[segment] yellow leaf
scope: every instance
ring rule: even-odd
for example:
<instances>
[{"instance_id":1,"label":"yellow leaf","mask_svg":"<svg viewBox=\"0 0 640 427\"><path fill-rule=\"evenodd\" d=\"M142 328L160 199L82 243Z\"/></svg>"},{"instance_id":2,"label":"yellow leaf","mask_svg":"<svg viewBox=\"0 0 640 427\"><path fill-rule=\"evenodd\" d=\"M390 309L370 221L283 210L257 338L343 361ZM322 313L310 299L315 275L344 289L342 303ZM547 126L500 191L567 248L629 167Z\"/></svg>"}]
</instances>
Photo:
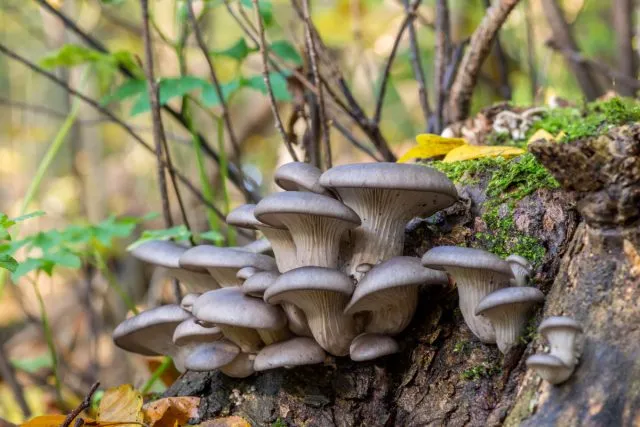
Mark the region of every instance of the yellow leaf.
<instances>
[{"instance_id":1,"label":"yellow leaf","mask_svg":"<svg viewBox=\"0 0 640 427\"><path fill-rule=\"evenodd\" d=\"M116 423L122 426L131 427L139 426L143 421L143 413L142 409L143 401L141 394L130 385L126 384L106 390L101 401L99 406L97 419L101 425L108 424L104 422L111 422Z\"/></svg>"},{"instance_id":2,"label":"yellow leaf","mask_svg":"<svg viewBox=\"0 0 640 427\"><path fill-rule=\"evenodd\" d=\"M26 422L21 425L21 427L59 427L64 421L67 415L46 415L42 416L35 417Z\"/></svg>"},{"instance_id":3,"label":"yellow leaf","mask_svg":"<svg viewBox=\"0 0 640 427\"><path fill-rule=\"evenodd\" d=\"M464 145L451 150L444 158L443 162L448 163L459 161L489 157L511 157L523 154L525 151L517 147L505 146L484 146Z\"/></svg>"},{"instance_id":4,"label":"yellow leaf","mask_svg":"<svg viewBox=\"0 0 640 427\"><path fill-rule=\"evenodd\" d=\"M534 141L536 141L542 139L551 141L555 141L557 139L551 133L543 129L539 129L531 136L527 142L527 145Z\"/></svg>"},{"instance_id":5,"label":"yellow leaf","mask_svg":"<svg viewBox=\"0 0 640 427\"><path fill-rule=\"evenodd\" d=\"M147 404L143 407L145 422L149 425L155 427L172 427L185 425L189 419L197 417L200 401L200 397L170 397L157 400Z\"/></svg>"},{"instance_id":6,"label":"yellow leaf","mask_svg":"<svg viewBox=\"0 0 640 427\"><path fill-rule=\"evenodd\" d=\"M230 416L228 417L218 418L206 421L194 427L252 427L246 420L241 417L237 416Z\"/></svg>"},{"instance_id":7,"label":"yellow leaf","mask_svg":"<svg viewBox=\"0 0 640 427\"><path fill-rule=\"evenodd\" d=\"M448 138L433 134L421 134L416 136L416 140L418 145L411 148L398 160L399 163L403 163L415 159L425 159L445 155L453 149L466 144L466 141L462 138Z\"/></svg>"}]
</instances>

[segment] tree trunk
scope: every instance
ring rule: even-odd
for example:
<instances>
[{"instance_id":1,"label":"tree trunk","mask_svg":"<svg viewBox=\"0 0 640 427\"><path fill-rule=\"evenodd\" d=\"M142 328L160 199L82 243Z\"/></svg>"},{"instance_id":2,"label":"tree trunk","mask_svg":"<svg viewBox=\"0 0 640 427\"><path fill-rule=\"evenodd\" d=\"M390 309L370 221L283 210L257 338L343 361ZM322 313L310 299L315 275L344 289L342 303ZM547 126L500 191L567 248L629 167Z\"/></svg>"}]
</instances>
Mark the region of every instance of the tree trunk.
<instances>
[{"instance_id":1,"label":"tree trunk","mask_svg":"<svg viewBox=\"0 0 640 427\"><path fill-rule=\"evenodd\" d=\"M202 395L201 416L207 418L236 413L257 426L270 425L279 419L283 425L328 426L464 426L524 425L529 426L631 426L640 424L640 232L638 228L640 197L640 125L615 129L606 136L566 144L535 142L529 148L557 179L564 189L541 189L515 202L513 208L497 207L503 218L512 219L517 232L536 240L547 250L537 265L533 283L547 295L546 304L533 316L528 339L543 317L565 314L581 322L585 330L584 351L573 377L560 386L551 386L525 367L526 358L543 347L539 337L514 349L504 358L493 345L480 344L465 325L457 306L456 290L424 291L414 321L398 338L404 348L398 354L372 362L355 363L346 358L336 358L332 364L260 373L244 380L230 379L218 373L186 373L168 390L167 395ZM458 186L462 201L428 220L414 220L407 229L406 255L420 255L433 246L449 244L477 244L476 235L488 227L482 216L487 207L486 187L491 171L474 178L471 185Z\"/></svg>"}]
</instances>

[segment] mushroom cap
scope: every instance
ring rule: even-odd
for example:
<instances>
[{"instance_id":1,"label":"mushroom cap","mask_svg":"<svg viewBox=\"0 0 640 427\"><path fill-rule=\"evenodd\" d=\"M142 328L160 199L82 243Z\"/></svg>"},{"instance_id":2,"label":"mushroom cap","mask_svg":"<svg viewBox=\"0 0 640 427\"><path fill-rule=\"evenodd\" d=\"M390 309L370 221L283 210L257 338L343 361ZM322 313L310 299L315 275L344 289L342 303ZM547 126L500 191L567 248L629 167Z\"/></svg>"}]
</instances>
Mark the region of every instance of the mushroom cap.
<instances>
[{"instance_id":1,"label":"mushroom cap","mask_svg":"<svg viewBox=\"0 0 640 427\"><path fill-rule=\"evenodd\" d=\"M222 338L222 331L217 327L207 328L198 323L196 317L192 317L180 323L174 330L173 339L174 344L181 346L191 343L202 342L211 342Z\"/></svg>"},{"instance_id":2,"label":"mushroom cap","mask_svg":"<svg viewBox=\"0 0 640 427\"><path fill-rule=\"evenodd\" d=\"M230 377L235 378L245 378L253 374L255 371L253 367L254 363L255 355L248 353L240 353L229 363L225 365L220 367L220 371L224 374Z\"/></svg>"},{"instance_id":3,"label":"mushroom cap","mask_svg":"<svg viewBox=\"0 0 640 427\"><path fill-rule=\"evenodd\" d=\"M574 370L574 366L568 366L563 363L561 359L550 354L535 354L529 357L525 362L528 368L535 370L538 375L552 384L559 384L567 380L572 374Z\"/></svg>"},{"instance_id":4,"label":"mushroom cap","mask_svg":"<svg viewBox=\"0 0 640 427\"><path fill-rule=\"evenodd\" d=\"M391 288L406 286L416 286L426 284L440 284L444 285L448 284L448 277L446 273L421 266L420 258L405 256L398 256L378 264L371 269L358 284L348 305L345 309L345 313L355 313L358 307L358 302L367 297L378 292Z\"/></svg>"},{"instance_id":5,"label":"mushroom cap","mask_svg":"<svg viewBox=\"0 0 640 427\"><path fill-rule=\"evenodd\" d=\"M237 249L253 253L262 254L266 254L271 253L273 249L271 243L268 239L264 238L260 238L238 248Z\"/></svg>"},{"instance_id":6,"label":"mushroom cap","mask_svg":"<svg viewBox=\"0 0 640 427\"><path fill-rule=\"evenodd\" d=\"M358 265L357 265L355 269L356 272L359 273L368 273L374 266L373 264L367 263L362 263Z\"/></svg>"},{"instance_id":7,"label":"mushroom cap","mask_svg":"<svg viewBox=\"0 0 640 427\"><path fill-rule=\"evenodd\" d=\"M258 353L254 361L254 367L255 371L261 371L283 367L307 365L321 363L324 361L326 354L320 345L313 339L305 337L297 337L289 340L267 346Z\"/></svg>"},{"instance_id":8,"label":"mushroom cap","mask_svg":"<svg viewBox=\"0 0 640 427\"><path fill-rule=\"evenodd\" d=\"M210 371L221 367L230 363L237 357L240 352L240 348L228 340L221 340L201 345L194 349L185 359L184 365L187 370L200 371Z\"/></svg>"},{"instance_id":9,"label":"mushroom cap","mask_svg":"<svg viewBox=\"0 0 640 427\"><path fill-rule=\"evenodd\" d=\"M528 357L525 363L528 367L533 368L540 366L541 367L561 368L566 366L560 359L552 355L545 353L538 353Z\"/></svg>"},{"instance_id":10,"label":"mushroom cap","mask_svg":"<svg viewBox=\"0 0 640 427\"><path fill-rule=\"evenodd\" d=\"M148 263L168 268L180 268L179 261L180 256L188 249L173 242L161 240L152 240L140 244L131 250L131 254L138 259Z\"/></svg>"},{"instance_id":11,"label":"mushroom cap","mask_svg":"<svg viewBox=\"0 0 640 427\"><path fill-rule=\"evenodd\" d=\"M525 258L519 255L515 254L511 254L506 258L505 259L506 262L517 264L521 266L527 270L531 270L532 266L530 262Z\"/></svg>"},{"instance_id":12,"label":"mushroom cap","mask_svg":"<svg viewBox=\"0 0 640 427\"><path fill-rule=\"evenodd\" d=\"M244 204L234 209L227 215L226 220L226 224L242 228L255 229L260 226L267 226L256 219L254 212L257 204Z\"/></svg>"},{"instance_id":13,"label":"mushroom cap","mask_svg":"<svg viewBox=\"0 0 640 427\"><path fill-rule=\"evenodd\" d=\"M479 303L475 309L475 315L480 315L492 310L502 307L514 304L522 304L527 303L532 304L544 301L545 296L541 291L536 288L530 287L507 287L495 291L484 297Z\"/></svg>"},{"instance_id":14,"label":"mushroom cap","mask_svg":"<svg viewBox=\"0 0 640 427\"><path fill-rule=\"evenodd\" d=\"M181 308L182 308L187 311L191 311L192 306L195 301L201 294L202 293L188 293L183 296L183 297L180 303Z\"/></svg>"},{"instance_id":15,"label":"mushroom cap","mask_svg":"<svg viewBox=\"0 0 640 427\"><path fill-rule=\"evenodd\" d=\"M229 287L207 292L200 296L193 305L192 311L194 316L206 322L257 329L279 329L286 326L286 317L279 307L270 305L259 299L245 295L239 287Z\"/></svg>"},{"instance_id":16,"label":"mushroom cap","mask_svg":"<svg viewBox=\"0 0 640 427\"><path fill-rule=\"evenodd\" d=\"M255 274L247 279L245 281L241 287L243 293L256 297L261 298L266 290L276 281L280 274L276 271L265 271L263 272L259 272Z\"/></svg>"},{"instance_id":17,"label":"mushroom cap","mask_svg":"<svg viewBox=\"0 0 640 427\"><path fill-rule=\"evenodd\" d=\"M439 246L433 248L426 252L422 258L422 265L433 269L442 270L446 270L446 267L451 267L488 270L496 272L512 278L513 274L509 263L503 260L490 252L478 249L455 246Z\"/></svg>"},{"instance_id":18,"label":"mushroom cap","mask_svg":"<svg viewBox=\"0 0 640 427\"><path fill-rule=\"evenodd\" d=\"M324 267L306 266L290 270L280 275L277 279L264 293L264 300L270 303L276 303L280 301L279 296L287 292L305 290L312 290L334 292L350 295L353 293L354 285L351 279L343 273L337 270Z\"/></svg>"},{"instance_id":19,"label":"mushroom cap","mask_svg":"<svg viewBox=\"0 0 640 427\"><path fill-rule=\"evenodd\" d=\"M189 313L176 304L161 306L147 310L120 323L113 332L114 343L119 347L127 351L147 356L168 355L173 352L174 346L171 338L177 325L191 317Z\"/></svg>"},{"instance_id":20,"label":"mushroom cap","mask_svg":"<svg viewBox=\"0 0 640 427\"><path fill-rule=\"evenodd\" d=\"M236 278L243 280L247 280L248 278L261 271L261 270L258 269L252 266L242 267L236 274Z\"/></svg>"},{"instance_id":21,"label":"mushroom cap","mask_svg":"<svg viewBox=\"0 0 640 427\"><path fill-rule=\"evenodd\" d=\"M398 343L392 338L386 335L368 333L364 333L357 336L352 342L350 348L350 356L353 361L366 361L375 359L384 356L396 353L400 350Z\"/></svg>"},{"instance_id":22,"label":"mushroom cap","mask_svg":"<svg viewBox=\"0 0 640 427\"><path fill-rule=\"evenodd\" d=\"M285 214L292 214L318 216L338 219L350 224L354 228L361 224L360 218L353 210L337 200L330 197L314 193L295 191L287 191L269 195L260 201L255 209L255 215L258 220L276 228L282 228L285 226L277 216Z\"/></svg>"},{"instance_id":23,"label":"mushroom cap","mask_svg":"<svg viewBox=\"0 0 640 427\"><path fill-rule=\"evenodd\" d=\"M321 170L311 164L302 162L290 162L281 166L275 171L274 180L278 186L285 190L291 191L304 190L320 194L326 194L327 190L318 183L319 179L322 174Z\"/></svg>"},{"instance_id":24,"label":"mushroom cap","mask_svg":"<svg viewBox=\"0 0 640 427\"><path fill-rule=\"evenodd\" d=\"M544 334L544 332L553 329L564 329L573 330L579 333L583 331L582 326L578 322L571 318L563 316L553 316L547 318L542 321L538 328L538 332Z\"/></svg>"},{"instance_id":25,"label":"mushroom cap","mask_svg":"<svg viewBox=\"0 0 640 427\"><path fill-rule=\"evenodd\" d=\"M179 260L180 266L187 269L199 271L209 268L235 268L239 269L247 266L251 266L263 270L271 270L276 269L275 260L271 257L266 255L254 253L242 250L208 245L200 245L189 249L183 253Z\"/></svg>"},{"instance_id":26,"label":"mushroom cap","mask_svg":"<svg viewBox=\"0 0 640 427\"><path fill-rule=\"evenodd\" d=\"M416 165L386 162L341 165L332 168L323 173L319 182L323 187L332 188L372 188L396 190L421 191L427 191L440 194L448 200L444 201L447 206L452 204L459 198L454 184L445 174L432 168L420 165Z\"/></svg>"}]
</instances>

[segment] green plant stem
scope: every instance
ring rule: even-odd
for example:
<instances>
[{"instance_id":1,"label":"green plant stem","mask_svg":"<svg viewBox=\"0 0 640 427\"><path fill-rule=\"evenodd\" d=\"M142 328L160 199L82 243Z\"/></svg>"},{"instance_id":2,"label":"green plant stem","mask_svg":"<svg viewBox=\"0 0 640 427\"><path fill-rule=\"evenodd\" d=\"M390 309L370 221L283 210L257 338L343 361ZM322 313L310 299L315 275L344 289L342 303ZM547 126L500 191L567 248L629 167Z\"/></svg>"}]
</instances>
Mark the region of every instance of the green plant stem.
<instances>
[{"instance_id":1,"label":"green plant stem","mask_svg":"<svg viewBox=\"0 0 640 427\"><path fill-rule=\"evenodd\" d=\"M120 285L117 280L112 273L108 268L104 259L100 253L96 248L94 251L94 266L98 269L108 282L109 286L113 288L118 294L121 298L129 310L135 315L140 314L136 307L131 298L127 293Z\"/></svg>"},{"instance_id":2,"label":"green plant stem","mask_svg":"<svg viewBox=\"0 0 640 427\"><path fill-rule=\"evenodd\" d=\"M141 394L145 394L149 392L155 383L172 364L172 359L169 357L164 357L163 361L159 367L155 370L149 379L144 385L141 390Z\"/></svg>"}]
</instances>

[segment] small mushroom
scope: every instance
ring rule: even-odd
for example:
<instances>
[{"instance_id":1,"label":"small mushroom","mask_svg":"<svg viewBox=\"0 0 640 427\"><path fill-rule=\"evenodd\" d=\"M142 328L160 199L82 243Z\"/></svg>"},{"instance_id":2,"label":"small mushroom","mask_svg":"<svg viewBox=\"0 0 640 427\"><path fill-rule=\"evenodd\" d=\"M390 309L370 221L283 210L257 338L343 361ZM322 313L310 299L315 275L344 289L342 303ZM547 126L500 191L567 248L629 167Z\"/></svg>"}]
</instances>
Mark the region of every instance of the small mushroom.
<instances>
[{"instance_id":1,"label":"small mushroom","mask_svg":"<svg viewBox=\"0 0 640 427\"><path fill-rule=\"evenodd\" d=\"M235 378L245 378L251 375L255 372L254 368L254 364L255 354L245 353L240 353L229 363L219 368L222 373L230 377Z\"/></svg>"},{"instance_id":2,"label":"small mushroom","mask_svg":"<svg viewBox=\"0 0 640 427\"><path fill-rule=\"evenodd\" d=\"M574 370L574 367L565 365L559 358L550 354L534 354L527 359L526 362L527 367L534 370L541 378L552 384L559 384L565 382L572 374Z\"/></svg>"},{"instance_id":3,"label":"small mushroom","mask_svg":"<svg viewBox=\"0 0 640 427\"><path fill-rule=\"evenodd\" d=\"M355 268L362 263L374 264L403 254L405 226L414 217L418 215L427 217L455 203L458 197L454 184L442 173L434 169L419 165L378 162L378 163L355 164L336 166L323 173L319 181L323 187L335 190L345 204L355 211L362 221L362 225L353 231L354 246L351 259L345 267L347 274L355 277Z\"/></svg>"},{"instance_id":4,"label":"small mushroom","mask_svg":"<svg viewBox=\"0 0 640 427\"><path fill-rule=\"evenodd\" d=\"M305 337L297 337L286 341L270 345L262 349L257 355L254 362L254 368L257 372L281 367L290 368L296 366L309 365L321 363L325 360L326 355L325 352L313 339Z\"/></svg>"},{"instance_id":5,"label":"small mushroom","mask_svg":"<svg viewBox=\"0 0 640 427\"><path fill-rule=\"evenodd\" d=\"M349 354L349 346L353 338L359 334L359 325L352 316L345 315L343 312L354 289L354 285L349 277L339 271L323 267L301 267L282 274L265 292L264 300L271 304L285 302L289 302L300 308L306 316L309 327L316 341L328 352L337 356L343 356Z\"/></svg>"},{"instance_id":6,"label":"small mushroom","mask_svg":"<svg viewBox=\"0 0 640 427\"><path fill-rule=\"evenodd\" d=\"M373 267L359 283L354 292L349 303L345 309L345 314L352 315L362 312L368 312L365 328L365 332L390 335L398 334L407 327L413 317L418 301L418 289L420 285L448 284L448 278L447 273L422 267L420 258L402 256L392 258Z\"/></svg>"},{"instance_id":7,"label":"small mushroom","mask_svg":"<svg viewBox=\"0 0 640 427\"><path fill-rule=\"evenodd\" d=\"M576 342L579 334L583 332L581 325L576 321L568 317L559 316L555 316L544 319L538 327L538 331L548 342L550 346L550 354L560 359L566 366L573 366L577 364L578 356L578 351Z\"/></svg>"},{"instance_id":8,"label":"small mushroom","mask_svg":"<svg viewBox=\"0 0 640 427\"><path fill-rule=\"evenodd\" d=\"M190 249L169 241L153 240L142 243L131 250L133 256L145 262L166 268L168 272L168 275L198 290L208 290L215 289L220 287L216 281L209 275L206 269L185 269L180 267L179 260L183 253Z\"/></svg>"},{"instance_id":9,"label":"small mushroom","mask_svg":"<svg viewBox=\"0 0 640 427\"><path fill-rule=\"evenodd\" d=\"M276 268L275 262L273 258L266 255L257 254L241 250L207 245L200 245L189 249L180 256L179 263L183 268L191 270L199 270L206 269L216 280L223 287L240 286L243 282L235 276L242 267L251 266L261 270L272 270Z\"/></svg>"},{"instance_id":10,"label":"small mushroom","mask_svg":"<svg viewBox=\"0 0 640 427\"><path fill-rule=\"evenodd\" d=\"M225 337L239 346L243 352L254 353L260 350L264 344L269 344L287 339L290 335L286 327L286 318L280 307L272 306L259 299L245 295L239 287L229 287L207 292L200 296L193 305L192 313L200 320L217 325L222 331Z\"/></svg>"},{"instance_id":11,"label":"small mushroom","mask_svg":"<svg viewBox=\"0 0 640 427\"><path fill-rule=\"evenodd\" d=\"M174 363L178 366L185 366L184 361L191 353L201 346L221 339L223 336L222 331L216 327L207 328L196 323L196 319L192 317L180 323L175 329L173 336L173 341L175 345L179 347L178 351L174 358Z\"/></svg>"},{"instance_id":12,"label":"small mushroom","mask_svg":"<svg viewBox=\"0 0 640 427\"><path fill-rule=\"evenodd\" d=\"M316 167L308 163L300 162L290 162L281 166L275 171L274 180L278 186L287 191L306 191L324 195L331 196L330 192L320 185L319 181L322 171Z\"/></svg>"},{"instance_id":13,"label":"small mushroom","mask_svg":"<svg viewBox=\"0 0 640 427\"><path fill-rule=\"evenodd\" d=\"M255 216L260 221L277 228L286 227L291 234L296 248L296 266L315 266L337 268L341 237L348 230L360 226L360 220L355 212L340 202L330 197L312 193L293 191L287 191L270 195L259 202L255 209Z\"/></svg>"},{"instance_id":14,"label":"small mushroom","mask_svg":"<svg viewBox=\"0 0 640 427\"><path fill-rule=\"evenodd\" d=\"M482 341L486 343L495 343L496 337L492 325L487 319L475 315L475 309L480 301L489 294L497 290L508 286L513 274L508 263L495 255L483 250L454 246L440 246L431 249L422 257L422 264L430 268L444 270L455 280L458 290L460 309L466 323L472 332Z\"/></svg>"},{"instance_id":15,"label":"small mushroom","mask_svg":"<svg viewBox=\"0 0 640 427\"><path fill-rule=\"evenodd\" d=\"M256 204L245 204L235 209L228 214L226 218L227 224L242 228L258 230L268 239L271 244L279 272L284 272L296 267L296 260L295 255L296 251L294 242L290 233L284 226L280 227L273 227L257 220L254 214Z\"/></svg>"},{"instance_id":16,"label":"small mushroom","mask_svg":"<svg viewBox=\"0 0 640 427\"><path fill-rule=\"evenodd\" d=\"M195 301L201 294L202 293L189 293L185 295L184 295L180 303L180 307L184 310L190 313L191 313L192 307L192 306Z\"/></svg>"},{"instance_id":17,"label":"small mushroom","mask_svg":"<svg viewBox=\"0 0 640 427\"><path fill-rule=\"evenodd\" d=\"M240 269L236 274L236 278L239 279L244 282L245 281L252 276L257 273L261 271L262 271L252 266L248 266Z\"/></svg>"},{"instance_id":18,"label":"small mushroom","mask_svg":"<svg viewBox=\"0 0 640 427\"><path fill-rule=\"evenodd\" d=\"M263 295L266 289L273 284L280 275L277 271L260 271L247 278L241 287L242 292L247 295L258 298L263 298Z\"/></svg>"},{"instance_id":19,"label":"small mushroom","mask_svg":"<svg viewBox=\"0 0 640 427\"><path fill-rule=\"evenodd\" d=\"M126 351L147 356L157 356L162 355L174 358L179 354L179 348L173 342L172 337L177 326L182 322L190 318L190 314L176 304L161 306L145 311L122 322L116 327L112 335L115 344ZM176 368L182 371L181 361L177 359Z\"/></svg>"},{"instance_id":20,"label":"small mushroom","mask_svg":"<svg viewBox=\"0 0 640 427\"><path fill-rule=\"evenodd\" d=\"M367 361L371 360L399 352L400 350L398 343L392 338L386 335L379 334L363 333L355 338L351 344L350 349L350 356L353 361Z\"/></svg>"},{"instance_id":21,"label":"small mushroom","mask_svg":"<svg viewBox=\"0 0 640 427\"><path fill-rule=\"evenodd\" d=\"M526 286L533 270L533 267L529 261L523 257L518 255L512 254L505 259L510 265L515 279L514 281L517 286Z\"/></svg>"},{"instance_id":22,"label":"small mushroom","mask_svg":"<svg viewBox=\"0 0 640 427\"><path fill-rule=\"evenodd\" d=\"M260 254L270 254L273 250L271 243L267 238L261 238L243 246L236 248L242 250L249 252Z\"/></svg>"},{"instance_id":23,"label":"small mushroom","mask_svg":"<svg viewBox=\"0 0 640 427\"><path fill-rule=\"evenodd\" d=\"M209 371L220 368L231 363L240 353L240 347L225 339L201 345L191 352L185 359L184 365L187 370L196 371Z\"/></svg>"},{"instance_id":24,"label":"small mushroom","mask_svg":"<svg viewBox=\"0 0 640 427\"><path fill-rule=\"evenodd\" d=\"M526 324L528 312L532 305L544 301L544 294L538 289L531 287L518 286L505 288L495 291L483 298L475 309L475 316L484 316L491 322L496 334L496 342L500 351L505 354L516 344Z\"/></svg>"}]
</instances>

